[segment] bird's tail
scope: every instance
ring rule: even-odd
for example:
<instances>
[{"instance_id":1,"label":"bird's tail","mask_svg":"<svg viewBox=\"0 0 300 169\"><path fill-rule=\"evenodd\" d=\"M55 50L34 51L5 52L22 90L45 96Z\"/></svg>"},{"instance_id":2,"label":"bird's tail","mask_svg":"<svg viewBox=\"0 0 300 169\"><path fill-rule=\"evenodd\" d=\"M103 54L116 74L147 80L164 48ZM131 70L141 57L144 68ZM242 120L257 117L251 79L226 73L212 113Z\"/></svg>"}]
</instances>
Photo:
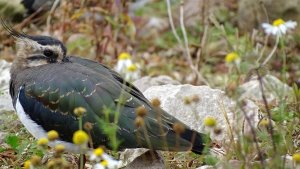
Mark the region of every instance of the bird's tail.
<instances>
[{"instance_id":1,"label":"bird's tail","mask_svg":"<svg viewBox=\"0 0 300 169\"><path fill-rule=\"evenodd\" d=\"M190 129L186 129L184 133L182 133L181 137L191 142L193 146L192 147L192 151L197 154L202 154L204 149L205 145L209 143L209 136L206 135Z\"/></svg>"}]
</instances>

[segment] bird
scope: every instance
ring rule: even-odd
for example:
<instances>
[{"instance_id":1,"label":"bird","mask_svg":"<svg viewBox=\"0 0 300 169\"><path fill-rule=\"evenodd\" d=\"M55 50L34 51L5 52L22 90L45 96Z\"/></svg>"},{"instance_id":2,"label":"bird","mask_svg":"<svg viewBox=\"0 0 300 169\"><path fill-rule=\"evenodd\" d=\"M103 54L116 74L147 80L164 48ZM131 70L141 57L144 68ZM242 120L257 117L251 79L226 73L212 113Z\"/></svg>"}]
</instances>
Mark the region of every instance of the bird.
<instances>
[{"instance_id":1,"label":"bird","mask_svg":"<svg viewBox=\"0 0 300 169\"><path fill-rule=\"evenodd\" d=\"M55 0L22 0L21 3L27 11L27 14L31 14L35 12L36 11L40 10L45 11L49 11L53 5L53 2L54 4Z\"/></svg>"},{"instance_id":2,"label":"bird","mask_svg":"<svg viewBox=\"0 0 300 169\"><path fill-rule=\"evenodd\" d=\"M68 152L79 152L78 146L72 142L72 137L75 132L79 130L79 120L73 110L79 107L84 107L86 111L82 116L82 120L83 124L88 123L93 126L89 132L92 143L91 147L95 147L104 146L112 150L110 139L101 127L105 118L108 118L108 123L117 127L116 134L117 139L120 140L118 150L137 148L147 148L151 150L176 151L191 151L197 154L202 154L208 137L207 134L197 132L159 107L154 105L132 84L124 80L119 74L103 64L77 56L68 55L66 46L59 40L51 36L31 35L16 31L9 25L2 23L3 27L7 30L10 35L16 39L16 55L11 68L10 93L12 102L19 119L28 131L37 139L47 137L47 132L53 130L59 132L59 139L54 144L63 144ZM141 118L136 112L137 108L141 108L147 112ZM136 125L136 118L142 119L143 125ZM120 105L117 121L115 121L116 109ZM115 110L106 114L106 109ZM147 136L142 133L147 133Z\"/></svg>"},{"instance_id":3,"label":"bird","mask_svg":"<svg viewBox=\"0 0 300 169\"><path fill-rule=\"evenodd\" d=\"M54 6L55 0L13 0L9 1L5 0L0 0L0 16L4 17L12 21L13 22L21 22L26 18L33 14L35 15L31 17L36 18L50 11L53 6L57 7L59 6L59 2L57 2Z\"/></svg>"}]
</instances>

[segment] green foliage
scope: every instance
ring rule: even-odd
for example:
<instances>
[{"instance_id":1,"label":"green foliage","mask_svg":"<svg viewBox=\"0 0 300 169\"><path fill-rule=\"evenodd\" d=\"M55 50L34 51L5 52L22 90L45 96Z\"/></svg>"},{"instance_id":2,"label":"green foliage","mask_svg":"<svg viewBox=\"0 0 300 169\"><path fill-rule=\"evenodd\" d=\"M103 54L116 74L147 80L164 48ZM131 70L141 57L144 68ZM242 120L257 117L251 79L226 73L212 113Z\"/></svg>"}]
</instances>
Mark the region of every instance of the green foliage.
<instances>
[{"instance_id":1,"label":"green foliage","mask_svg":"<svg viewBox=\"0 0 300 169\"><path fill-rule=\"evenodd\" d=\"M20 143L19 145L20 140L18 136L14 135L9 135L5 137L5 143L6 143L11 146L11 148L15 149L15 150L19 147Z\"/></svg>"},{"instance_id":2,"label":"green foliage","mask_svg":"<svg viewBox=\"0 0 300 169\"><path fill-rule=\"evenodd\" d=\"M122 140L119 140L119 138L117 138L117 130L119 129L117 124L113 122L115 114L118 114L118 112L112 110L112 109L106 107L103 109L105 117L104 120L99 118L98 119L100 126L100 127L107 136L109 138L111 147L114 151L118 150L119 145L121 144Z\"/></svg>"},{"instance_id":3,"label":"green foliage","mask_svg":"<svg viewBox=\"0 0 300 169\"><path fill-rule=\"evenodd\" d=\"M210 155L206 155L204 161L207 165L212 165L212 166L216 165L219 160L217 157Z\"/></svg>"}]
</instances>

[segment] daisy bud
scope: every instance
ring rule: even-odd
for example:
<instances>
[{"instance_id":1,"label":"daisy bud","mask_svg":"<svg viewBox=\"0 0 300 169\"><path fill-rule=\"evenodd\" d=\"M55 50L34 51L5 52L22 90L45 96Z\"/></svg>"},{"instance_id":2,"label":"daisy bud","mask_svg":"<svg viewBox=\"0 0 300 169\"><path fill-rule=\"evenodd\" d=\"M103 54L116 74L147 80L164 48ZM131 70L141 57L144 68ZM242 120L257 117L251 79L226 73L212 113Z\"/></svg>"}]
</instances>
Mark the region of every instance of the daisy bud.
<instances>
[{"instance_id":1,"label":"daisy bud","mask_svg":"<svg viewBox=\"0 0 300 169\"><path fill-rule=\"evenodd\" d=\"M89 138L88 134L84 131L83 130L80 130L76 131L73 135L73 139L72 139L74 144L79 145L85 144L87 143Z\"/></svg>"},{"instance_id":2,"label":"daisy bud","mask_svg":"<svg viewBox=\"0 0 300 169\"><path fill-rule=\"evenodd\" d=\"M55 149L56 153L60 154L64 152L65 150L65 146L61 144L57 144L55 147Z\"/></svg>"},{"instance_id":3,"label":"daisy bud","mask_svg":"<svg viewBox=\"0 0 300 169\"><path fill-rule=\"evenodd\" d=\"M84 127L85 130L89 131L93 129L93 124L89 122L86 122L83 127Z\"/></svg>"},{"instance_id":4,"label":"daisy bud","mask_svg":"<svg viewBox=\"0 0 300 169\"><path fill-rule=\"evenodd\" d=\"M293 161L295 161L295 163L300 164L300 153L295 153L292 157Z\"/></svg>"},{"instance_id":5,"label":"daisy bud","mask_svg":"<svg viewBox=\"0 0 300 169\"><path fill-rule=\"evenodd\" d=\"M74 109L74 113L77 117L81 117L83 114L87 112L85 108L83 107L78 107Z\"/></svg>"},{"instance_id":6,"label":"daisy bud","mask_svg":"<svg viewBox=\"0 0 300 169\"><path fill-rule=\"evenodd\" d=\"M184 97L183 101L184 103L184 104L188 105L192 103L192 101L190 97Z\"/></svg>"},{"instance_id":7,"label":"daisy bud","mask_svg":"<svg viewBox=\"0 0 300 169\"><path fill-rule=\"evenodd\" d=\"M58 131L52 130L47 133L48 139L49 141L53 141L57 139L59 136L57 132Z\"/></svg>"},{"instance_id":8,"label":"daisy bud","mask_svg":"<svg viewBox=\"0 0 300 169\"><path fill-rule=\"evenodd\" d=\"M28 160L24 162L23 168L26 169L30 169L31 167L31 162L32 161Z\"/></svg>"},{"instance_id":9,"label":"daisy bud","mask_svg":"<svg viewBox=\"0 0 300 169\"><path fill-rule=\"evenodd\" d=\"M159 99L157 98L155 98L151 100L151 104L155 107L160 107L161 103Z\"/></svg>"},{"instance_id":10,"label":"daisy bud","mask_svg":"<svg viewBox=\"0 0 300 169\"><path fill-rule=\"evenodd\" d=\"M136 115L142 117L144 117L147 113L147 109L143 106L139 106L139 107L135 109Z\"/></svg>"},{"instance_id":11,"label":"daisy bud","mask_svg":"<svg viewBox=\"0 0 300 169\"><path fill-rule=\"evenodd\" d=\"M138 128L139 127L144 125L144 119L142 118L143 117L137 116L135 120L135 124Z\"/></svg>"},{"instance_id":12,"label":"daisy bud","mask_svg":"<svg viewBox=\"0 0 300 169\"><path fill-rule=\"evenodd\" d=\"M41 157L35 155L31 157L30 161L32 165L33 166L37 166L41 164Z\"/></svg>"},{"instance_id":13,"label":"daisy bud","mask_svg":"<svg viewBox=\"0 0 300 169\"><path fill-rule=\"evenodd\" d=\"M234 62L240 58L238 54L236 52L232 52L228 54L227 54L225 58L225 60L227 63L231 63Z\"/></svg>"},{"instance_id":14,"label":"daisy bud","mask_svg":"<svg viewBox=\"0 0 300 169\"><path fill-rule=\"evenodd\" d=\"M216 122L215 118L211 117L206 117L204 120L204 125L208 127L215 127L216 126Z\"/></svg>"},{"instance_id":15,"label":"daisy bud","mask_svg":"<svg viewBox=\"0 0 300 169\"><path fill-rule=\"evenodd\" d=\"M40 138L39 140L38 138L37 144L40 146L47 146L48 144L48 139L46 138Z\"/></svg>"},{"instance_id":16,"label":"daisy bud","mask_svg":"<svg viewBox=\"0 0 300 169\"><path fill-rule=\"evenodd\" d=\"M185 129L184 125L178 122L175 122L173 125L173 130L174 130L176 134L180 134L184 132L185 130Z\"/></svg>"}]
</instances>

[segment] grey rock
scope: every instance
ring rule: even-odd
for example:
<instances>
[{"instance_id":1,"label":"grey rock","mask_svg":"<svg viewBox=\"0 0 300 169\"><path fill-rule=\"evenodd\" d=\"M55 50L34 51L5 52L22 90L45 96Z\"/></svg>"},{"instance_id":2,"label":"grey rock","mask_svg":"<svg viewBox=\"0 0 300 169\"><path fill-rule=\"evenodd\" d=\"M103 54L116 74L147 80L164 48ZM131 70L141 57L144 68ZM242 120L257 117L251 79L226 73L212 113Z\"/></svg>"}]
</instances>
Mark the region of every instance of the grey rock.
<instances>
[{"instance_id":1,"label":"grey rock","mask_svg":"<svg viewBox=\"0 0 300 169\"><path fill-rule=\"evenodd\" d=\"M146 169L164 169L165 167L164 161L162 155L157 151L152 152L146 149L141 149L143 148L139 149L127 149L123 152L122 152L120 156L120 160L122 160L122 163L120 167L119 165L119 168L124 167L127 169L145 168Z\"/></svg>"},{"instance_id":2,"label":"grey rock","mask_svg":"<svg viewBox=\"0 0 300 169\"><path fill-rule=\"evenodd\" d=\"M225 116L233 123L233 112L234 102L224 95L226 94L220 90L216 89L212 89L207 86L195 86L186 84L184 85L172 85L168 85L158 86L154 86L147 89L144 94L149 100L156 98L160 99L162 108L169 113L179 119L186 124L192 128L202 133L207 131L202 121L208 116L214 117L217 121L218 126L222 129L227 129L227 124ZM184 100L190 97L197 97L199 98L198 102L193 102L190 104L185 104ZM220 140L226 136L223 134L228 132L224 132L217 136L211 135L211 137Z\"/></svg>"},{"instance_id":3,"label":"grey rock","mask_svg":"<svg viewBox=\"0 0 300 169\"><path fill-rule=\"evenodd\" d=\"M4 112L5 111L14 111L14 108L12 104L11 97L10 97L8 89L7 89L3 91L2 92L0 95L0 113Z\"/></svg>"},{"instance_id":4,"label":"grey rock","mask_svg":"<svg viewBox=\"0 0 300 169\"><path fill-rule=\"evenodd\" d=\"M267 75L263 77L263 83L264 95L265 95L268 102L276 101L276 102L280 101L280 99L284 98L289 95L289 93L293 90L286 84L285 84L275 77L270 75ZM260 84L256 76L249 81L240 86L241 91L242 93L240 99L248 99L260 102L263 102L262 93L261 94Z\"/></svg>"},{"instance_id":5,"label":"grey rock","mask_svg":"<svg viewBox=\"0 0 300 169\"><path fill-rule=\"evenodd\" d=\"M205 165L197 168L195 169L214 169L216 167L209 165Z\"/></svg>"},{"instance_id":6,"label":"grey rock","mask_svg":"<svg viewBox=\"0 0 300 169\"><path fill-rule=\"evenodd\" d=\"M10 72L11 63L9 63L4 60L0 60L0 113L4 111L13 111L14 109L12 105L12 102L9 93L9 87L10 75L9 70Z\"/></svg>"},{"instance_id":7,"label":"grey rock","mask_svg":"<svg viewBox=\"0 0 300 169\"><path fill-rule=\"evenodd\" d=\"M239 121L238 119L239 123L234 127L241 129L242 130L241 133L249 136L252 135L251 128L257 129L257 124L258 124L260 120L259 115L260 117L260 110L258 106L252 101L247 99L245 99L245 104L243 108L244 110L244 112L239 112L242 113L243 113L243 115Z\"/></svg>"},{"instance_id":8,"label":"grey rock","mask_svg":"<svg viewBox=\"0 0 300 169\"><path fill-rule=\"evenodd\" d=\"M160 99L162 108L166 111L180 120L192 128L202 133L210 132L210 137L215 140L224 141L229 141L232 133L235 138L237 133L242 133L249 134L251 129L250 125L255 128L256 128L258 121L259 108L250 100L245 100L246 103L244 107L245 112L241 112L237 107L235 102L226 96L224 92L218 89L213 89L207 86L195 86L186 84L184 85L172 85L157 86L153 86L147 89L144 94L149 100L156 98ZM206 127L204 125L203 120L208 116L216 118L218 128L222 129L222 134L216 134ZM198 101L186 104L185 99L195 97L193 98L198 98ZM249 122L245 118L247 115Z\"/></svg>"},{"instance_id":9,"label":"grey rock","mask_svg":"<svg viewBox=\"0 0 300 169\"><path fill-rule=\"evenodd\" d=\"M11 63L8 63L8 62L4 60L0 60L0 90L3 89L8 88L8 86L10 78L10 71Z\"/></svg>"},{"instance_id":10,"label":"grey rock","mask_svg":"<svg viewBox=\"0 0 300 169\"><path fill-rule=\"evenodd\" d=\"M165 75L160 75L162 76L152 77L148 76L142 77L142 78L135 81L133 83L139 90L143 92L147 89L152 86L158 86L162 85L169 84L179 85L180 83L178 81L174 80L170 77Z\"/></svg>"}]
</instances>

